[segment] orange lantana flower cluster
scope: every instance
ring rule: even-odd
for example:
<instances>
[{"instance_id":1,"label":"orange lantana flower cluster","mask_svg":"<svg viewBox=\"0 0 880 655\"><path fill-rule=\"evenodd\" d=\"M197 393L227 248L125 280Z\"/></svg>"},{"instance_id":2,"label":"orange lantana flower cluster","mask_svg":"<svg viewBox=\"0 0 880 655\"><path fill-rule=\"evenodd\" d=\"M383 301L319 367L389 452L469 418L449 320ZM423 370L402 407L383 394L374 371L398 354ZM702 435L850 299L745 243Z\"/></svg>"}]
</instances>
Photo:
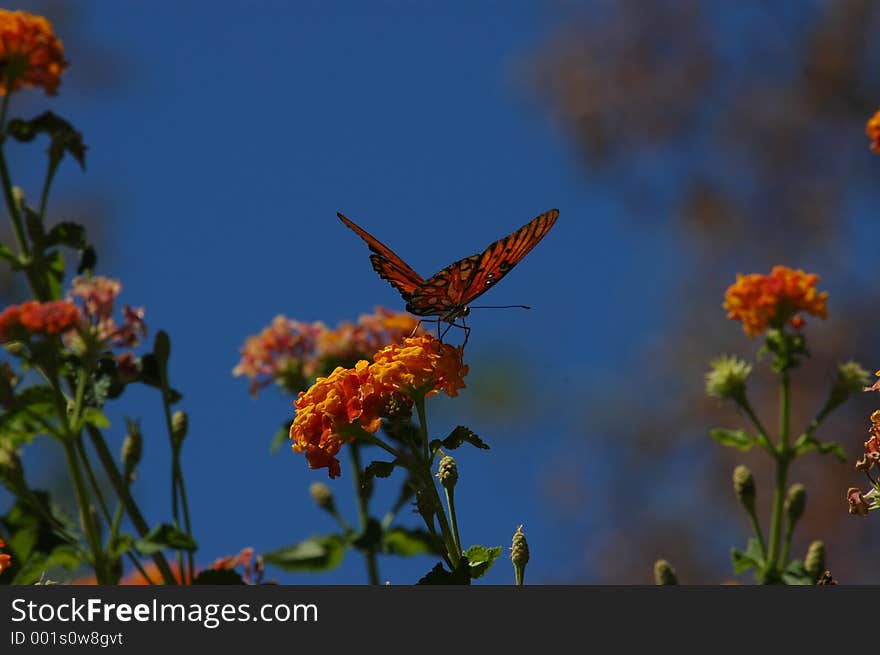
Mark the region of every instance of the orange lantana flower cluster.
<instances>
[{"instance_id":1,"label":"orange lantana flower cluster","mask_svg":"<svg viewBox=\"0 0 880 655\"><path fill-rule=\"evenodd\" d=\"M880 153L880 109L867 121L866 128L866 134L871 138L871 150L876 153Z\"/></svg>"},{"instance_id":2,"label":"orange lantana flower cluster","mask_svg":"<svg viewBox=\"0 0 880 655\"><path fill-rule=\"evenodd\" d=\"M737 275L737 281L727 289L723 306L729 318L742 321L744 331L751 337L761 335L769 326L780 327L787 321L795 328L800 328L805 322L798 312L804 312L823 318L827 317L826 303L829 293L817 291L816 286L820 276L782 266L775 266L769 275L759 274Z\"/></svg>"},{"instance_id":3,"label":"orange lantana flower cluster","mask_svg":"<svg viewBox=\"0 0 880 655\"><path fill-rule=\"evenodd\" d=\"M350 367L361 359L370 358L379 349L391 343L398 343L404 338L421 332L415 318L408 314L377 308L373 314L361 316L356 323L342 322L334 329L327 328L322 322L304 323L279 315L260 334L248 337L241 351L241 358L232 375L248 377L250 394L256 396L261 389L276 381L295 393L304 388L306 381L318 375L325 374L337 366Z\"/></svg>"},{"instance_id":4,"label":"orange lantana flower cluster","mask_svg":"<svg viewBox=\"0 0 880 655\"><path fill-rule=\"evenodd\" d=\"M48 95L55 95L60 82L60 76L67 66L64 56L62 43L54 34L50 22L44 18L22 11L0 10L0 63L2 67L0 74L0 95L5 95L18 90L23 87L42 87Z\"/></svg>"},{"instance_id":5,"label":"orange lantana flower cluster","mask_svg":"<svg viewBox=\"0 0 880 655\"><path fill-rule=\"evenodd\" d=\"M294 452L304 452L311 469L327 468L331 478L340 476L340 465L336 456L343 444L354 439L360 431L373 434L380 428L383 418L391 417L405 402L443 391L453 397L464 385L463 379L469 368L461 362L461 349L440 342L430 335L402 339L402 345L392 344L375 353L373 364L361 359L353 368L337 367L328 377L321 377L293 403L298 411L289 432Z\"/></svg>"},{"instance_id":6,"label":"orange lantana flower cluster","mask_svg":"<svg viewBox=\"0 0 880 655\"><path fill-rule=\"evenodd\" d=\"M11 556L6 553L0 553L0 574L2 574L5 570L11 566ZM1 537L0 540L0 548L5 547L5 543Z\"/></svg>"},{"instance_id":7,"label":"orange lantana flower cluster","mask_svg":"<svg viewBox=\"0 0 880 655\"><path fill-rule=\"evenodd\" d=\"M72 303L68 301L50 301L46 302L28 301L19 305L11 305L4 309L0 316L0 343L6 343L22 333L56 335L71 331L77 327L82 319L79 309Z\"/></svg>"}]
</instances>

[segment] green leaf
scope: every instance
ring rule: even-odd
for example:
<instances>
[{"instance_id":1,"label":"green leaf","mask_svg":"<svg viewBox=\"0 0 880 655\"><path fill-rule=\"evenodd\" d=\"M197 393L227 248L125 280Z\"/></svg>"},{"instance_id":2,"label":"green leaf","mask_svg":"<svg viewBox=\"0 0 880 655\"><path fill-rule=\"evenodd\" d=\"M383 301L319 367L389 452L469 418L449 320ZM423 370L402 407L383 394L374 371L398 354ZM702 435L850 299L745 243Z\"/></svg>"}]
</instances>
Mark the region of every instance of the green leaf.
<instances>
[{"instance_id":1,"label":"green leaf","mask_svg":"<svg viewBox=\"0 0 880 655\"><path fill-rule=\"evenodd\" d=\"M782 573L782 580L788 585L813 585L816 579L811 574L807 573L801 560L792 560Z\"/></svg>"},{"instance_id":2,"label":"green leaf","mask_svg":"<svg viewBox=\"0 0 880 655\"><path fill-rule=\"evenodd\" d=\"M79 251L79 259L77 268L77 272L79 275L88 274L90 275L96 267L97 259L97 254L93 246L89 245Z\"/></svg>"},{"instance_id":3,"label":"green leaf","mask_svg":"<svg viewBox=\"0 0 880 655\"><path fill-rule=\"evenodd\" d=\"M140 553L146 555L151 555L162 550L167 548L192 552L197 551L197 545L193 538L177 528L169 524L160 524L144 537L136 541L135 546Z\"/></svg>"},{"instance_id":4,"label":"green leaf","mask_svg":"<svg viewBox=\"0 0 880 655\"><path fill-rule=\"evenodd\" d=\"M369 518L365 529L352 541L352 545L359 550L366 552L378 547L382 540L383 533L381 525L375 518Z\"/></svg>"},{"instance_id":5,"label":"green leaf","mask_svg":"<svg viewBox=\"0 0 880 655\"><path fill-rule=\"evenodd\" d=\"M215 570L211 569L207 569L198 574L191 584L196 585L244 585L245 583L240 574L234 570L228 569Z\"/></svg>"},{"instance_id":6,"label":"green leaf","mask_svg":"<svg viewBox=\"0 0 880 655\"><path fill-rule=\"evenodd\" d=\"M398 464L397 460L392 461L394 462L373 461L364 468L364 480L366 481L375 477L386 478L390 476L394 469Z\"/></svg>"},{"instance_id":7,"label":"green leaf","mask_svg":"<svg viewBox=\"0 0 880 655\"><path fill-rule=\"evenodd\" d=\"M384 553L405 557L409 557L424 554L443 555L443 550L426 530L395 527L385 533L382 545Z\"/></svg>"},{"instance_id":8,"label":"green leaf","mask_svg":"<svg viewBox=\"0 0 880 655\"><path fill-rule=\"evenodd\" d=\"M63 544L53 549L51 553L47 555L42 552L35 552L30 555L12 580L12 584L19 585L32 585L49 573L51 569L60 568L71 570L78 568L83 562L74 546L67 544Z\"/></svg>"},{"instance_id":9,"label":"green leaf","mask_svg":"<svg viewBox=\"0 0 880 655\"><path fill-rule=\"evenodd\" d=\"M795 445L795 454L799 456L816 450L819 454L832 454L840 461L845 463L847 459L846 453L841 444L835 441L824 442L820 442L811 435L804 433L798 440Z\"/></svg>"},{"instance_id":10,"label":"green leaf","mask_svg":"<svg viewBox=\"0 0 880 655\"><path fill-rule=\"evenodd\" d=\"M714 429L710 431L710 436L716 441L722 445L733 447L745 452L750 450L756 443L756 438L744 430Z\"/></svg>"},{"instance_id":11,"label":"green leaf","mask_svg":"<svg viewBox=\"0 0 880 655\"><path fill-rule=\"evenodd\" d=\"M108 550L108 556L112 559L118 559L134 547L135 543L135 539L132 535L123 533L116 536L115 540Z\"/></svg>"},{"instance_id":12,"label":"green leaf","mask_svg":"<svg viewBox=\"0 0 880 655\"><path fill-rule=\"evenodd\" d=\"M88 147L83 144L82 135L69 122L49 110L29 121L18 119L9 120L7 131L11 137L20 142L30 142L38 135L42 133L48 135L51 140L49 152L51 160L57 163L63 156L66 151L79 163L81 168L85 169L85 151Z\"/></svg>"},{"instance_id":13,"label":"green leaf","mask_svg":"<svg viewBox=\"0 0 880 655\"><path fill-rule=\"evenodd\" d=\"M47 276L49 283L50 300L59 300L62 296L62 285L65 274L65 261L62 252L55 250L46 254Z\"/></svg>"},{"instance_id":14,"label":"green leaf","mask_svg":"<svg viewBox=\"0 0 880 655\"><path fill-rule=\"evenodd\" d=\"M86 240L86 230L84 226L80 224L72 222L61 222L51 228L45 237L45 242L48 247L59 245L63 245L78 250L83 250L89 246Z\"/></svg>"},{"instance_id":15,"label":"green leaf","mask_svg":"<svg viewBox=\"0 0 880 655\"><path fill-rule=\"evenodd\" d=\"M471 578L475 579L480 577L486 573L501 553L502 551L502 546L490 547L490 548L480 545L474 545L467 549L464 553L469 563L470 574Z\"/></svg>"},{"instance_id":16,"label":"green leaf","mask_svg":"<svg viewBox=\"0 0 880 655\"><path fill-rule=\"evenodd\" d=\"M82 419L85 423L100 429L108 429L110 426L110 421L101 411L92 407L86 407L82 414Z\"/></svg>"},{"instance_id":17,"label":"green leaf","mask_svg":"<svg viewBox=\"0 0 880 655\"><path fill-rule=\"evenodd\" d=\"M153 354L146 354L141 359L141 369L136 380L145 385L162 390L158 360ZM174 404L178 402L182 399L182 394L170 387L168 390L170 404Z\"/></svg>"},{"instance_id":18,"label":"green leaf","mask_svg":"<svg viewBox=\"0 0 880 655\"><path fill-rule=\"evenodd\" d=\"M16 265L19 263L18 257L15 254L9 247L4 244L0 244L0 259L8 261Z\"/></svg>"},{"instance_id":19,"label":"green leaf","mask_svg":"<svg viewBox=\"0 0 880 655\"><path fill-rule=\"evenodd\" d=\"M755 538L750 538L744 553L735 548L731 548L731 557L734 569L734 573L738 575L752 568L762 569L764 565L764 556L759 541Z\"/></svg>"},{"instance_id":20,"label":"green leaf","mask_svg":"<svg viewBox=\"0 0 880 655\"><path fill-rule=\"evenodd\" d=\"M263 558L265 562L283 570L295 572L310 571L314 572L331 570L339 565L344 557L346 540L340 535L332 534L325 536L316 536L290 546L266 553Z\"/></svg>"},{"instance_id":21,"label":"green leaf","mask_svg":"<svg viewBox=\"0 0 880 655\"><path fill-rule=\"evenodd\" d=\"M290 428L294 420L291 419L284 422L274 435L270 447L270 454L274 454L278 452L282 445L289 441L290 437Z\"/></svg>"},{"instance_id":22,"label":"green leaf","mask_svg":"<svg viewBox=\"0 0 880 655\"><path fill-rule=\"evenodd\" d=\"M424 576L415 584L420 585L470 585L471 576L467 558L464 556L455 571L451 572L445 570L442 564L438 563Z\"/></svg>"},{"instance_id":23,"label":"green leaf","mask_svg":"<svg viewBox=\"0 0 880 655\"><path fill-rule=\"evenodd\" d=\"M437 440L433 440L430 445L432 452L436 452L440 447L449 450L456 449L464 443L469 443L474 446L481 449L489 449L489 446L484 442L472 431L468 428L463 426L456 426L448 437L441 441Z\"/></svg>"}]
</instances>

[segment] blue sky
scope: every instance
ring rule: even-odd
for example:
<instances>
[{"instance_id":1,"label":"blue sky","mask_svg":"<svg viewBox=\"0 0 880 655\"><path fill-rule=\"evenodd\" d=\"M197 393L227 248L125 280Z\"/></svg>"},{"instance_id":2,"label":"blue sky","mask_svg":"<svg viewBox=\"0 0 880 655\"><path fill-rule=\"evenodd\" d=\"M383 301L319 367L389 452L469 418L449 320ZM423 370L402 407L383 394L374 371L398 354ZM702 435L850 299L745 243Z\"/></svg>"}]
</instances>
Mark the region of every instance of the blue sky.
<instances>
[{"instance_id":1,"label":"blue sky","mask_svg":"<svg viewBox=\"0 0 880 655\"><path fill-rule=\"evenodd\" d=\"M506 280L483 298L487 304L529 303L533 311L475 311L467 357L473 371L462 398L428 405L437 433L464 422L493 446L491 452L460 450L459 511L464 542L508 545L516 525L523 522L532 550L530 581L566 581L570 571L561 561L583 571L579 545L561 540L544 486L574 429L582 430L582 407L556 392L561 388L582 389L616 367L616 354L634 342L658 337L637 317L663 310L663 293L644 294L646 275L656 290L676 274L675 242L658 226L625 220L618 199L585 179L563 137L529 93L522 66L531 51L551 35L559 19L544 3L312 2L119 3L104 0L87 3L76 36L62 34L72 64L56 99L30 98L27 110L49 107L81 128L89 147L86 173L67 163L57 177L54 207L97 196L107 208L99 272L123 280L122 302L144 306L150 330L165 329L173 337L172 381L183 393L191 427L183 460L202 563L250 545L263 552L334 527L308 500L307 487L327 474L308 470L304 459L285 450L270 457L268 443L278 424L292 415L291 402L268 389L256 402L248 397L245 381L230 376L245 336L257 332L277 314L334 324L381 306L404 309L399 295L373 273L364 244L334 217L340 210L388 244L424 276L475 252L553 206L561 218L548 236ZM137 493L151 522L169 519L167 446L158 397L146 389L129 392L115 412L111 438L118 444L126 415L140 416L147 441ZM93 42L112 54L120 82L102 90L77 71L76 43ZM364 582L363 565L355 555L335 571L318 576L272 573L284 583L339 583ZM519 382L514 406L498 413L477 400L497 392L490 367L499 367ZM382 577L409 584L432 566L432 559L382 559ZM17 182L34 190L39 179L33 159L18 149ZM351 477L345 471L333 486L350 516ZM501 561L485 581L505 585L513 580L509 563ZM584 498L582 520L588 528L593 510Z\"/></svg>"}]
</instances>

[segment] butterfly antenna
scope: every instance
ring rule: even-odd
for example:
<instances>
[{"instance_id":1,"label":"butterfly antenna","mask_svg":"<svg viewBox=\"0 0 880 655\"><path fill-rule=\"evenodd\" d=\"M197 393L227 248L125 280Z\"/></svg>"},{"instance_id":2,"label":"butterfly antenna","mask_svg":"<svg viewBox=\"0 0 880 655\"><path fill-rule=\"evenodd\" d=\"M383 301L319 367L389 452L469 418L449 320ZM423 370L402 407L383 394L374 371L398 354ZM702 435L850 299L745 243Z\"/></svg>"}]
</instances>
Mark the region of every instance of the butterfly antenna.
<instances>
[{"instance_id":1,"label":"butterfly antenna","mask_svg":"<svg viewBox=\"0 0 880 655\"><path fill-rule=\"evenodd\" d=\"M470 305L469 308L472 309L493 309L516 308L520 308L529 310L532 307L524 305L517 305L495 306L478 306Z\"/></svg>"}]
</instances>

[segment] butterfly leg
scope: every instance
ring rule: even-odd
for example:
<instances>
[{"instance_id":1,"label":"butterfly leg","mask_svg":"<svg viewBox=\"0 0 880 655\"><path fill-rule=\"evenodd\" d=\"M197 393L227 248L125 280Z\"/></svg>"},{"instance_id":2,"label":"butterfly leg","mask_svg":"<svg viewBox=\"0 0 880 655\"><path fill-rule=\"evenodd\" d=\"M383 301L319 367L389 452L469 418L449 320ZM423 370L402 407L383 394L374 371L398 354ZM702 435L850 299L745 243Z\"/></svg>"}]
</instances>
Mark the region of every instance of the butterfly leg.
<instances>
[{"instance_id":1,"label":"butterfly leg","mask_svg":"<svg viewBox=\"0 0 880 655\"><path fill-rule=\"evenodd\" d=\"M453 322L450 322L439 337L438 339L441 343L443 338L451 328L453 325L457 325ZM438 321L438 334L439 332L439 319Z\"/></svg>"},{"instance_id":2,"label":"butterfly leg","mask_svg":"<svg viewBox=\"0 0 880 655\"><path fill-rule=\"evenodd\" d=\"M423 321L423 320L420 319L415 326L411 334L410 333L410 338L414 337L416 334Z\"/></svg>"}]
</instances>

